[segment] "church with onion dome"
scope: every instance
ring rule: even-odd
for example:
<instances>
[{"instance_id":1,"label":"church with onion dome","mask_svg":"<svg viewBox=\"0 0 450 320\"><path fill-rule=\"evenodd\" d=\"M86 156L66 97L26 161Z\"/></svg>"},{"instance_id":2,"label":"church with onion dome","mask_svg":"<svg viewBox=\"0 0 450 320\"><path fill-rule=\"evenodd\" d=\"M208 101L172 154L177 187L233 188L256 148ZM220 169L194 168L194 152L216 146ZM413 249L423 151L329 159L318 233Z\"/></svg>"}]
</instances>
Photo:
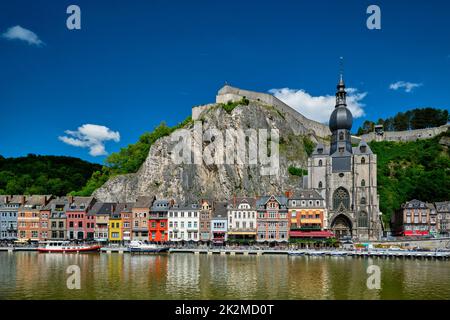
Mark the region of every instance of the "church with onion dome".
<instances>
[{"instance_id":1,"label":"church with onion dome","mask_svg":"<svg viewBox=\"0 0 450 320\"><path fill-rule=\"evenodd\" d=\"M308 174L304 182L309 189L313 189L320 193L325 200L328 211L326 219L324 223L328 229L334 232L337 238L350 236L359 240L378 240L382 232L381 221L381 215L379 211L379 196L377 192L377 157L363 139L355 148L351 144L351 131L353 119L352 114L347 107L345 86L342 73L336 91L336 105L330 117L329 126L332 134L330 144L326 145L319 143L308 160Z\"/></svg>"}]
</instances>

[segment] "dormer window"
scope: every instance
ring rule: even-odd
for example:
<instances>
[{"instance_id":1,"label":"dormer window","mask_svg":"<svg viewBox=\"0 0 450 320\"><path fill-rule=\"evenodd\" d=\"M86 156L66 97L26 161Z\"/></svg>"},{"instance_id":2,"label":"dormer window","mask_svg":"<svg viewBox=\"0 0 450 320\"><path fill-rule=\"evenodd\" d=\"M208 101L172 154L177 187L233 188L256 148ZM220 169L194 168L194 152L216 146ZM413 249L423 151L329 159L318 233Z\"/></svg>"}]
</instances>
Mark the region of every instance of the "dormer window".
<instances>
[{"instance_id":1,"label":"dormer window","mask_svg":"<svg viewBox=\"0 0 450 320\"><path fill-rule=\"evenodd\" d=\"M366 153L367 147L365 145L361 145L363 146L360 146L360 149L361 153Z\"/></svg>"},{"instance_id":2,"label":"dormer window","mask_svg":"<svg viewBox=\"0 0 450 320\"><path fill-rule=\"evenodd\" d=\"M318 150L317 150L319 154L322 154L323 152L323 148L318 148Z\"/></svg>"},{"instance_id":3,"label":"dormer window","mask_svg":"<svg viewBox=\"0 0 450 320\"><path fill-rule=\"evenodd\" d=\"M344 151L344 147L339 147L339 153L343 153Z\"/></svg>"}]
</instances>

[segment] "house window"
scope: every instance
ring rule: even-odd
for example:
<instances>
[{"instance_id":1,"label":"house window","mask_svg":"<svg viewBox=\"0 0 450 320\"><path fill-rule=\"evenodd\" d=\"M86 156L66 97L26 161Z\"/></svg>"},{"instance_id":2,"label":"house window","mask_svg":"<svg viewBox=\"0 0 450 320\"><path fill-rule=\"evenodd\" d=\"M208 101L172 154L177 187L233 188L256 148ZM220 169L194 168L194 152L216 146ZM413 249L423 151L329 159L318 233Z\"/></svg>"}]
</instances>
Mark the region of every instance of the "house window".
<instances>
[{"instance_id":1,"label":"house window","mask_svg":"<svg viewBox=\"0 0 450 320\"><path fill-rule=\"evenodd\" d=\"M363 197L361 199L361 204L364 205L366 204L366 199L367 198Z\"/></svg>"},{"instance_id":2,"label":"house window","mask_svg":"<svg viewBox=\"0 0 450 320\"><path fill-rule=\"evenodd\" d=\"M361 160L361 164L365 164L365 157L362 157Z\"/></svg>"},{"instance_id":3,"label":"house window","mask_svg":"<svg viewBox=\"0 0 450 320\"><path fill-rule=\"evenodd\" d=\"M365 187L366 184L365 179L362 179L361 182L361 186L364 187Z\"/></svg>"},{"instance_id":4,"label":"house window","mask_svg":"<svg viewBox=\"0 0 450 320\"><path fill-rule=\"evenodd\" d=\"M323 185L321 180L318 185L318 188L323 188Z\"/></svg>"},{"instance_id":5,"label":"house window","mask_svg":"<svg viewBox=\"0 0 450 320\"><path fill-rule=\"evenodd\" d=\"M319 160L319 164L317 165L322 166L322 160Z\"/></svg>"}]
</instances>

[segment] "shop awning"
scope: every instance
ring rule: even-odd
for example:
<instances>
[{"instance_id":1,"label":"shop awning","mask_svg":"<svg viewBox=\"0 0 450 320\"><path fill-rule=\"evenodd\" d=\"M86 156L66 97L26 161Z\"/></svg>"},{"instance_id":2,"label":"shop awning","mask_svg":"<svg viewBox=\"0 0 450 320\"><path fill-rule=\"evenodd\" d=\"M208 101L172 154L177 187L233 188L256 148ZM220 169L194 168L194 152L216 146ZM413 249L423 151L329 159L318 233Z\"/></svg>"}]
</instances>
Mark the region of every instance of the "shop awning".
<instances>
[{"instance_id":1,"label":"shop awning","mask_svg":"<svg viewBox=\"0 0 450 320\"><path fill-rule=\"evenodd\" d=\"M322 222L322 220L320 219L302 219L300 220L301 224L321 224Z\"/></svg>"},{"instance_id":2,"label":"shop awning","mask_svg":"<svg viewBox=\"0 0 450 320\"><path fill-rule=\"evenodd\" d=\"M290 237L299 238L327 238L334 237L334 234L330 231L309 231L311 232L305 231L291 231L290 233Z\"/></svg>"},{"instance_id":3,"label":"shop awning","mask_svg":"<svg viewBox=\"0 0 450 320\"><path fill-rule=\"evenodd\" d=\"M232 232L228 232L228 235L256 235L256 231L234 231Z\"/></svg>"}]
</instances>

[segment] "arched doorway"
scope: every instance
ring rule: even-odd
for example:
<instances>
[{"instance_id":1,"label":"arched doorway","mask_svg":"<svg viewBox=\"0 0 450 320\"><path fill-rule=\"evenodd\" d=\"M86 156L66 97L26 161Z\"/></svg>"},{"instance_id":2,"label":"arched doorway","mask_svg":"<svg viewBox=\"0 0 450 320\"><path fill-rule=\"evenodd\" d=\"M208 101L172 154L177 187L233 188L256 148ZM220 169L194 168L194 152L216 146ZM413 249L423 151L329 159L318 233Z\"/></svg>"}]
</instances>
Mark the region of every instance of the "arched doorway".
<instances>
[{"instance_id":1,"label":"arched doorway","mask_svg":"<svg viewBox=\"0 0 450 320\"><path fill-rule=\"evenodd\" d=\"M331 228L337 239L339 239L346 236L352 236L352 224L349 218L344 215L341 214L336 217L333 221L331 225Z\"/></svg>"}]
</instances>

